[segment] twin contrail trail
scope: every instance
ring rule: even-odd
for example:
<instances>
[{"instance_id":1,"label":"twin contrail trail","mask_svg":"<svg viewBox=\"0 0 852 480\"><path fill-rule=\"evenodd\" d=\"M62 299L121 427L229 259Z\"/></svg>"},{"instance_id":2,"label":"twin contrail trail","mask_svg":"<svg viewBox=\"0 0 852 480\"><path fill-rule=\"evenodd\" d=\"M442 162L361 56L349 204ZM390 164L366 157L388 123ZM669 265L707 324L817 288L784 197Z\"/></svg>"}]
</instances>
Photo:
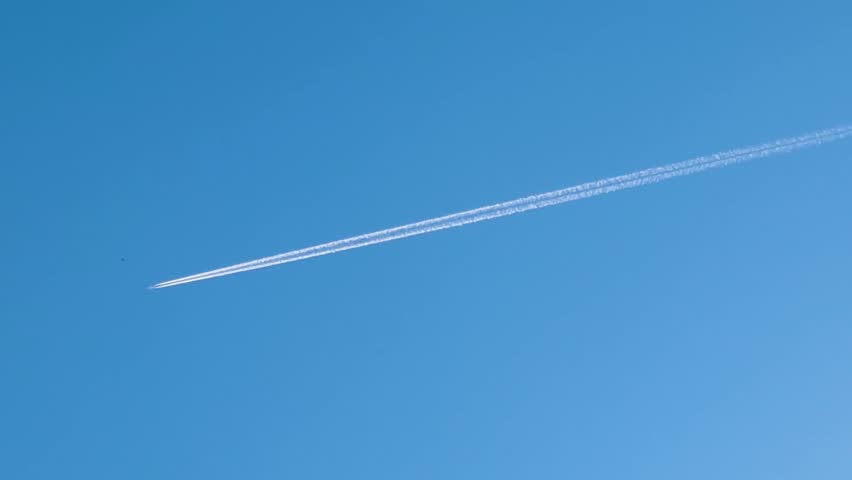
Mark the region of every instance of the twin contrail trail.
<instances>
[{"instance_id":1,"label":"twin contrail trail","mask_svg":"<svg viewBox=\"0 0 852 480\"><path fill-rule=\"evenodd\" d=\"M840 139L852 135L852 125L846 125L799 136L715 154L582 184L575 186L443 216L279 254L159 283L150 288L163 288L292 262L447 229L595 196L617 191L661 182L676 177L684 176L778 154L786 153Z\"/></svg>"}]
</instances>

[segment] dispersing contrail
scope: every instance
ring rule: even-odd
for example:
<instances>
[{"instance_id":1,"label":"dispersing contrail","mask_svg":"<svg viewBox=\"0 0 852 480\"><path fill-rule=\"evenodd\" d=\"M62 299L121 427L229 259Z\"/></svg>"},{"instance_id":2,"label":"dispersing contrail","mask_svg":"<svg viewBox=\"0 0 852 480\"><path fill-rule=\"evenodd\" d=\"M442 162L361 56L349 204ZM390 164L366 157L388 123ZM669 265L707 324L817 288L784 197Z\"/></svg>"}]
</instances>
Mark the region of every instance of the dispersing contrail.
<instances>
[{"instance_id":1,"label":"dispersing contrail","mask_svg":"<svg viewBox=\"0 0 852 480\"><path fill-rule=\"evenodd\" d=\"M531 210L591 197L630 188L657 183L673 178L692 174L809 147L844 138L852 135L852 125L846 125L795 137L715 154L582 184L567 188L539 194L383 230L296 250L159 283L150 288L163 288L277 265L428 233L515 214Z\"/></svg>"}]
</instances>

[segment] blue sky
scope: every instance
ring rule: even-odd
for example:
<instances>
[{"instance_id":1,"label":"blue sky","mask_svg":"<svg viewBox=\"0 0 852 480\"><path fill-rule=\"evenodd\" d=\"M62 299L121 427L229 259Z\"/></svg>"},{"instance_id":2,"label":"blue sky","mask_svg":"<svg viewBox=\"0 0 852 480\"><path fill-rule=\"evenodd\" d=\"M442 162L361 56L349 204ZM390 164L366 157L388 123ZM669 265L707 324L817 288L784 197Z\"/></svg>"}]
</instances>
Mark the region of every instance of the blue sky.
<instances>
[{"instance_id":1,"label":"blue sky","mask_svg":"<svg viewBox=\"0 0 852 480\"><path fill-rule=\"evenodd\" d=\"M701 155L851 122L849 2L642 2L590 3L546 2L87 2L8 3L0 12L0 142L4 267L0 276L0 477L17 479L550 478L747 479L849 478L852 473L852 383L849 378L852 309L849 141L469 227L245 274L153 292L145 288L158 281L364 232Z\"/></svg>"}]
</instances>

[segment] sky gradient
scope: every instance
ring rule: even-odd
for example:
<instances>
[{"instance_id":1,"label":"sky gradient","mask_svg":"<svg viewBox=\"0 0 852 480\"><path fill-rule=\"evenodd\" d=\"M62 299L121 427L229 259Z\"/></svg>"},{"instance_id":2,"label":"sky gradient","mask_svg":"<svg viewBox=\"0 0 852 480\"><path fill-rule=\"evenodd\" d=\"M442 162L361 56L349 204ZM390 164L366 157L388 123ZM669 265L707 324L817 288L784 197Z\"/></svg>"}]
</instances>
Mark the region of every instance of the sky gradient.
<instances>
[{"instance_id":1,"label":"sky gradient","mask_svg":"<svg viewBox=\"0 0 852 480\"><path fill-rule=\"evenodd\" d=\"M586 3L548 2L214 2L19 2L1 7L0 144L4 266L0 281L0 478L21 479L400 479L630 478L651 479L847 479L852 473L852 365L851 142L847 140L726 169L417 238L169 289L147 290L155 282L370 231L852 121L851 5L847 2Z\"/></svg>"}]
</instances>

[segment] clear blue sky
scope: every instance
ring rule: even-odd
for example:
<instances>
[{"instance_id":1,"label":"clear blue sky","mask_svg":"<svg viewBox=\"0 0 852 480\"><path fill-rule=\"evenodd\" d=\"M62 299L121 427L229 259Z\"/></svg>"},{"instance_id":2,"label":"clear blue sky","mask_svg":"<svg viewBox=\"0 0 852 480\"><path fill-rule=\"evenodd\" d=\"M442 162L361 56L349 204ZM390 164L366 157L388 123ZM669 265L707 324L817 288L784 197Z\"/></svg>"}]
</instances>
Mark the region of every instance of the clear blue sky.
<instances>
[{"instance_id":1,"label":"clear blue sky","mask_svg":"<svg viewBox=\"0 0 852 480\"><path fill-rule=\"evenodd\" d=\"M852 474L852 304L851 141L432 235L167 290L146 290L154 282L355 234L704 154L847 123L852 119L850 2L453 2L283 2L155 1L7 2L0 10L0 214L3 220L0 312L0 479L654 479L848 479Z\"/></svg>"}]
</instances>

